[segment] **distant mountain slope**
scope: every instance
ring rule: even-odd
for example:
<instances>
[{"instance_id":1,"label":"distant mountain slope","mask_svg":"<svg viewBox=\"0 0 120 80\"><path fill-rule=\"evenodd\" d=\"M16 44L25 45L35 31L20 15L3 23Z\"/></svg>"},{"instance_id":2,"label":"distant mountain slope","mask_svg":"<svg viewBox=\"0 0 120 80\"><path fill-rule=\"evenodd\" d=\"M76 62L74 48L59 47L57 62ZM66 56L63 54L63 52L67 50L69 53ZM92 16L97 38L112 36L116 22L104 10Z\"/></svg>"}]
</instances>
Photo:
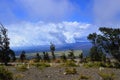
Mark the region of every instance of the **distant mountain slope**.
<instances>
[{"instance_id":1,"label":"distant mountain slope","mask_svg":"<svg viewBox=\"0 0 120 80\"><path fill-rule=\"evenodd\" d=\"M65 51L70 49L79 50L84 50L82 51L86 54L88 54L89 51L91 47L92 46L90 42L80 42L78 43L73 43L61 45L55 45L56 47L56 51ZM50 51L49 46L50 45L39 45L41 46L36 46L22 47L17 47L11 48L15 51L16 55L19 55L20 54L22 50L26 51L26 53L33 53L37 52Z\"/></svg>"}]
</instances>

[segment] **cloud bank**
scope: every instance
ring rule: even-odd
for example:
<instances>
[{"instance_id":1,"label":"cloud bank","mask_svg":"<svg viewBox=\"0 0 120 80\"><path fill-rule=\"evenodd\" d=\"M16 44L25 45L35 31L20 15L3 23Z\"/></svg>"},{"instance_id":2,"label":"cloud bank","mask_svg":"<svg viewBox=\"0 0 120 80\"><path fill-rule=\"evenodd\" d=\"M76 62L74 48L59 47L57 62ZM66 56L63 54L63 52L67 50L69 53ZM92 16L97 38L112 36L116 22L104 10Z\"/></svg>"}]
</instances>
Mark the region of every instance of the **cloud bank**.
<instances>
[{"instance_id":1,"label":"cloud bank","mask_svg":"<svg viewBox=\"0 0 120 80\"><path fill-rule=\"evenodd\" d=\"M94 17L94 21L95 21L97 25L108 26L113 27L111 26L115 27L119 27L120 29L120 0L94 0L93 7L94 5L93 9Z\"/></svg>"},{"instance_id":2,"label":"cloud bank","mask_svg":"<svg viewBox=\"0 0 120 80\"><path fill-rule=\"evenodd\" d=\"M79 22L69 22L65 21L58 23L47 23L40 21L36 23L26 22L24 22L17 24L6 25L7 29L8 28L9 32L8 34L9 34L11 44L10 45L14 47L15 46L25 46L42 45L49 45L51 41L52 42L56 44L58 44L71 43L82 42L86 41L86 38L85 37L90 33L96 31L96 28L91 28L94 27L93 25ZM9 27L7 27L8 25Z\"/></svg>"}]
</instances>

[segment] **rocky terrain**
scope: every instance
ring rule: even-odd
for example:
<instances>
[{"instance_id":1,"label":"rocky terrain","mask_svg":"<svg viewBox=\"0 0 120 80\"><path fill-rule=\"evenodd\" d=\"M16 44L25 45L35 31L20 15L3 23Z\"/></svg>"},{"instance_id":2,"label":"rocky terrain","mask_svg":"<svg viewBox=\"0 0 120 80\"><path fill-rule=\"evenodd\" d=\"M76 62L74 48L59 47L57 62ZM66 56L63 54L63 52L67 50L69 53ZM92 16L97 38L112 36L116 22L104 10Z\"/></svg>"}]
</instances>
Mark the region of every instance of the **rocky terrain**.
<instances>
[{"instance_id":1,"label":"rocky terrain","mask_svg":"<svg viewBox=\"0 0 120 80\"><path fill-rule=\"evenodd\" d=\"M65 68L67 67L48 67L41 69L36 68L38 67L33 66L32 65L29 69L23 72L24 71L17 71L16 68L12 67L7 68L14 74L15 78L15 80L102 80L102 78L99 74L99 72L103 72L107 74L114 74L114 80L120 80L120 69L110 68L104 68L100 70L100 68L91 68L77 67L73 67L76 69L77 73L75 74L65 74ZM88 79L80 79L80 75L83 75L89 77Z\"/></svg>"}]
</instances>

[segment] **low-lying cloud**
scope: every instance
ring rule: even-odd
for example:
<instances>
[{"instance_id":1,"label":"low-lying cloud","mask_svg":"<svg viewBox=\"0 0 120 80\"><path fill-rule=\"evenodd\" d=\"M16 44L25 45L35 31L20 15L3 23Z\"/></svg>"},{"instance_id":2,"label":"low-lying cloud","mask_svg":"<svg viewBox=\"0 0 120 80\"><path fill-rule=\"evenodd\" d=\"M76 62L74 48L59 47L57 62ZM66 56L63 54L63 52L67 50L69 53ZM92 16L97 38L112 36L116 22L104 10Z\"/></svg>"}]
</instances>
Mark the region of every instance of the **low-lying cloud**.
<instances>
[{"instance_id":1,"label":"low-lying cloud","mask_svg":"<svg viewBox=\"0 0 120 80\"><path fill-rule=\"evenodd\" d=\"M35 23L28 22L24 22L15 24L7 25L6 26L8 30L11 44L10 45L14 47L15 46L25 46L42 45L49 45L51 41L52 42L56 44L58 44L71 43L82 42L86 41L85 37L90 33L96 31L97 28L94 28L96 27L90 24L78 22L67 22L63 21L65 22L55 23L47 23L40 21Z\"/></svg>"}]
</instances>

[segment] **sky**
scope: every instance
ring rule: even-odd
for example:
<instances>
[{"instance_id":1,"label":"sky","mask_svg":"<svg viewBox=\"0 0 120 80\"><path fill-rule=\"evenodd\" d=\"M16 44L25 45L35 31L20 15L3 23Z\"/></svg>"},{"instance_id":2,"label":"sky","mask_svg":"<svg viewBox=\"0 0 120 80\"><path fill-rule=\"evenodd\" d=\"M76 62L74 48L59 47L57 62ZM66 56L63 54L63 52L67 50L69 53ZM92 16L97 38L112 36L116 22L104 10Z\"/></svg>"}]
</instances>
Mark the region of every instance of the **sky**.
<instances>
[{"instance_id":1,"label":"sky","mask_svg":"<svg viewBox=\"0 0 120 80\"><path fill-rule=\"evenodd\" d=\"M49 45L50 43L51 42L55 44L62 44L71 43L86 42L88 41L86 37L91 33L95 32L99 33L98 29L100 28L98 27L107 27L120 28L119 23L120 25L120 0L0 0L0 21L8 30L8 35L10 39L10 46L15 47L29 46L44 45Z\"/></svg>"}]
</instances>

